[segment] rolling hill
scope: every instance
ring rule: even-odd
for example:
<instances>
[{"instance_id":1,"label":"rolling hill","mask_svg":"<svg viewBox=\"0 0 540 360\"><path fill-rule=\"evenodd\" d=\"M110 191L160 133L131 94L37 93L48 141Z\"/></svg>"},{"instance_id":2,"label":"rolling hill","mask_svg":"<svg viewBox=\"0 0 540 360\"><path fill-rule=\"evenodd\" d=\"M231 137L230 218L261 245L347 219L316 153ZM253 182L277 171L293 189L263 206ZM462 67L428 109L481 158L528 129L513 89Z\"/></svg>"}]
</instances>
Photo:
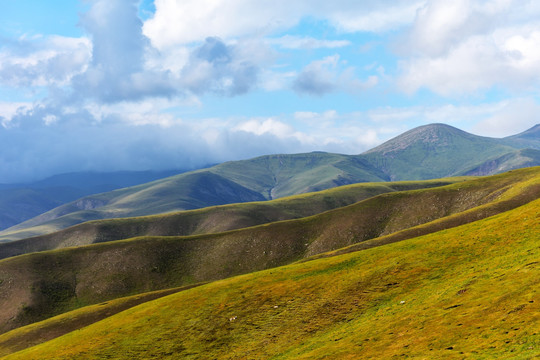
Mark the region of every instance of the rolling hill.
<instances>
[{"instance_id":1,"label":"rolling hill","mask_svg":"<svg viewBox=\"0 0 540 360\"><path fill-rule=\"evenodd\" d=\"M141 236L181 236L214 233L253 226L272 222L306 217L351 204L383 193L436 187L470 179L469 177L416 182L364 183L338 187L329 190L268 201L225 205L194 210L142 217L89 221L54 233L0 244L0 259L28 253L123 239Z\"/></svg>"},{"instance_id":2,"label":"rolling hill","mask_svg":"<svg viewBox=\"0 0 540 360\"><path fill-rule=\"evenodd\" d=\"M97 303L128 295L215 280L283 265L329 251L351 246L343 252L383 245L463 225L517 208L540 197L540 168L529 168L489 177L475 179L435 188L392 192L375 196L353 204L301 219L282 221L219 233L186 236L142 237L17 256L0 261L0 305L3 310L0 316L1 332L40 320L83 306Z\"/></svg>"},{"instance_id":3,"label":"rolling hill","mask_svg":"<svg viewBox=\"0 0 540 360\"><path fill-rule=\"evenodd\" d=\"M417 207L414 212L419 216L438 210L444 213L473 197L467 189L482 180L491 183L484 195L491 199L486 205L455 213L446 218L464 216L469 220L442 230L432 231L398 242L341 255L326 254L320 259L310 259L285 266L218 281L148 301L122 312L114 310L129 298L75 311L0 336L0 351L7 359L86 358L284 359L363 358L416 358L531 359L540 355L538 324L540 320L539 266L540 202L539 198L540 168L523 170L434 189L380 195L379 207L395 197L427 196L423 201L402 203L425 207L424 213ZM37 274L47 264L77 263L85 257L71 258L73 251L86 252L95 249L147 241L156 243L161 240L141 239L31 255L0 261L3 275L11 262L29 262ZM41 329L59 329L71 326L65 335L49 341L37 339ZM133 263L133 253L119 247L105 259L114 261L114 255ZM333 221L357 215L353 205L342 209L348 213L333 217ZM497 210L493 208L524 195L522 203ZM230 266L241 267L246 260L247 247L243 247L244 258L230 259ZM332 238L346 237L351 228L341 227L342 232L333 231ZM274 231L274 250L278 250L279 235L287 233ZM429 202L426 198L438 199L447 196L455 201ZM80 320L84 316L97 319L91 326ZM161 266L171 266L170 259L161 258ZM110 306L111 316L98 315ZM174 274L164 271L158 279L170 277ZM145 274L146 263L141 263L138 272ZM513 176L522 178L523 182L510 180ZM440 220L419 227L438 224ZM78 279L87 276L77 272ZM407 208L403 205L396 214ZM270 224L257 229L274 226Z\"/></svg>"},{"instance_id":4,"label":"rolling hill","mask_svg":"<svg viewBox=\"0 0 540 360\"><path fill-rule=\"evenodd\" d=\"M92 194L110 191L147 182L183 172L178 170L157 172L147 171L127 171L103 173L95 172L84 172L60 174L36 182L21 184L0 184L0 230L8 228L34 217L59 206L85 196Z\"/></svg>"},{"instance_id":5,"label":"rolling hill","mask_svg":"<svg viewBox=\"0 0 540 360\"><path fill-rule=\"evenodd\" d=\"M540 165L540 131L538 126L517 135L502 139L488 138L474 135L444 124L431 124L411 130L365 153L358 155L345 155L316 152L307 154L281 155L270 155L248 160L228 162L206 169L183 174L133 187L91 196L66 204L6 230L0 232L0 241L10 241L50 233L90 220L148 215L200 208L222 204L266 200L331 188L342 185L362 182L430 179L466 175L489 175L523 167Z\"/></svg>"}]
</instances>

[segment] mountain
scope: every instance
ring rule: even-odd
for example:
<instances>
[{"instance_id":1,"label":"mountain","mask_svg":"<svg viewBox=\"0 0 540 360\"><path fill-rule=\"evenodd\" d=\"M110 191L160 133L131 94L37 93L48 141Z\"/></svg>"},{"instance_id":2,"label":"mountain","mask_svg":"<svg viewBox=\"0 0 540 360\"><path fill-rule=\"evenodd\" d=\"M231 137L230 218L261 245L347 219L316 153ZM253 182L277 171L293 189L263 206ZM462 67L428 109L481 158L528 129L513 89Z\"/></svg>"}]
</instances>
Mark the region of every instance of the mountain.
<instances>
[{"instance_id":1,"label":"mountain","mask_svg":"<svg viewBox=\"0 0 540 360\"><path fill-rule=\"evenodd\" d=\"M500 140L496 139L477 136L444 124L432 124L416 128L388 141L377 147L364 153L365 158L374 166L380 169L392 180L417 179L426 179L460 175L466 172L470 168L478 167L481 163L515 151L512 147L503 144Z\"/></svg>"},{"instance_id":2,"label":"mountain","mask_svg":"<svg viewBox=\"0 0 540 360\"><path fill-rule=\"evenodd\" d=\"M280 222L218 234L173 238L140 238L20 256L0 261L2 318L22 321L57 312L65 314L0 335L0 354L9 359L76 358L188 358L207 359L254 358L448 358L536 358L540 353L537 344L539 313L538 297L540 221L540 168L530 168L435 188L382 194L348 206L303 219ZM253 273L203 284L190 289L174 288L170 285L218 279L245 272ZM166 285L171 288L168 293L142 293ZM128 294L141 293L135 297L112 299ZM66 312L89 303L96 305ZM354 247L340 248L349 242ZM319 253L319 259L308 256Z\"/></svg>"},{"instance_id":3,"label":"mountain","mask_svg":"<svg viewBox=\"0 0 540 360\"><path fill-rule=\"evenodd\" d=\"M265 200L335 187L341 185L362 182L381 181L383 174L361 158L344 155L315 152L307 154L265 156L243 161L228 162L206 169L191 172L132 187L86 197L61 206L4 231L0 233L0 240L14 240L53 232L85 221L110 218L149 215L233 203Z\"/></svg>"},{"instance_id":4,"label":"mountain","mask_svg":"<svg viewBox=\"0 0 540 360\"><path fill-rule=\"evenodd\" d=\"M182 172L181 170L156 172L150 171L129 171L104 173L94 172L81 172L56 175L36 182L23 184L0 184L0 230L8 228L61 205L91 194L105 192L120 188L131 186L147 182Z\"/></svg>"},{"instance_id":5,"label":"mountain","mask_svg":"<svg viewBox=\"0 0 540 360\"><path fill-rule=\"evenodd\" d=\"M533 127L519 134L512 136L507 137L503 139L503 142L515 148L520 148L540 149L540 124L538 124Z\"/></svg>"},{"instance_id":6,"label":"mountain","mask_svg":"<svg viewBox=\"0 0 540 360\"><path fill-rule=\"evenodd\" d=\"M349 251L386 244L466 224L516 208L540 197L540 168L530 168L485 178L480 178L435 188L392 192L371 197L359 202L305 218L276 222L218 233L201 234L189 236L163 236L141 237L17 256L0 261L0 273L2 277L0 284L0 331L5 331L80 307L134 294L210 281L287 264L319 254L349 246Z\"/></svg>"},{"instance_id":7,"label":"mountain","mask_svg":"<svg viewBox=\"0 0 540 360\"><path fill-rule=\"evenodd\" d=\"M411 130L371 150L359 155L345 155L316 152L305 154L263 156L248 160L227 162L207 169L187 173L133 187L83 198L56 208L20 224L0 232L0 241L10 241L50 233L89 220L148 215L200 208L217 205L250 201L268 200L360 182L433 179L443 177L467 175L489 175L523 167L540 165L540 150L519 147L540 144L539 127L535 127L515 136L502 139L489 138L474 135L444 124L431 124Z\"/></svg>"}]
</instances>

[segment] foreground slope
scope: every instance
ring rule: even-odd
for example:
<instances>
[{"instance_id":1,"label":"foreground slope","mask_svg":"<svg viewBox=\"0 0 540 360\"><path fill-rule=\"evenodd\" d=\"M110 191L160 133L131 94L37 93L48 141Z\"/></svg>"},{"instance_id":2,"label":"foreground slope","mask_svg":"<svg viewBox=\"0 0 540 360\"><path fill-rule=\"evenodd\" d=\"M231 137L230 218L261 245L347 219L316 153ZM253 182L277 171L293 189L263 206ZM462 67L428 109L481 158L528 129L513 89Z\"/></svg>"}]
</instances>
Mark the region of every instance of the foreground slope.
<instances>
[{"instance_id":1,"label":"foreground slope","mask_svg":"<svg viewBox=\"0 0 540 360\"><path fill-rule=\"evenodd\" d=\"M431 189L397 192L379 195L351 205L306 218L278 222L221 233L182 237L144 237L24 255L0 261L0 331L3 332L83 306L133 294L208 281L283 265L318 254L350 245L361 244L367 240L382 236L368 246L376 246L434 232L468 223L518 207L540 197L540 168L531 168Z\"/></svg>"},{"instance_id":2,"label":"foreground slope","mask_svg":"<svg viewBox=\"0 0 540 360\"><path fill-rule=\"evenodd\" d=\"M353 253L300 263L219 281L146 303L64 336L6 357L10 359L178 358L187 359L351 359L367 358L530 359L540 356L540 247L540 199L523 206L483 220L413 239ZM9 338L9 332L0 341Z\"/></svg>"},{"instance_id":3,"label":"foreground slope","mask_svg":"<svg viewBox=\"0 0 540 360\"><path fill-rule=\"evenodd\" d=\"M437 187L472 179L468 177L416 182L366 183L343 186L328 190L262 202L233 204L152 216L94 221L88 222L51 234L0 244L0 259L28 253L130 238L140 236L182 236L213 233L242 228L278 221L306 217L351 204L383 193Z\"/></svg>"}]
</instances>

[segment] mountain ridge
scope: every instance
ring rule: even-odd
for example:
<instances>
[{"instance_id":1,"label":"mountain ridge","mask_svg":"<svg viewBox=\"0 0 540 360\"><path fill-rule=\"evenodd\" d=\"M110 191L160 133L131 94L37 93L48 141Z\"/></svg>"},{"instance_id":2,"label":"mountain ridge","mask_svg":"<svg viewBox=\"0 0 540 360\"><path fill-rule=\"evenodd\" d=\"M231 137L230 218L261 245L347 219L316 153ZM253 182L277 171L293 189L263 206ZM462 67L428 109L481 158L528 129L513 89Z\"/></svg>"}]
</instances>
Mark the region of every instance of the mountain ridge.
<instances>
[{"instance_id":1,"label":"mountain ridge","mask_svg":"<svg viewBox=\"0 0 540 360\"><path fill-rule=\"evenodd\" d=\"M78 201L91 205L94 209L83 209L75 203L64 205L30 220L0 232L0 241L10 241L53 232L85 221L107 218L149 215L244 201L242 197L231 196L221 200L200 194L205 183L204 177L211 173L222 177L219 186L226 184L229 189L233 182L253 193L249 200L275 199L295 194L311 192L359 182L410 180L419 180L466 175L489 175L523 167L540 165L540 147L540 125L516 135L500 139L477 136L444 124L430 124L413 129L362 154L356 155L347 155L318 152L299 154L268 155L247 160L226 162L203 170L194 171L115 192L96 195ZM155 201L160 202L161 206L154 206ZM531 145L531 149L519 147ZM163 196L169 198L165 202Z\"/></svg>"}]
</instances>

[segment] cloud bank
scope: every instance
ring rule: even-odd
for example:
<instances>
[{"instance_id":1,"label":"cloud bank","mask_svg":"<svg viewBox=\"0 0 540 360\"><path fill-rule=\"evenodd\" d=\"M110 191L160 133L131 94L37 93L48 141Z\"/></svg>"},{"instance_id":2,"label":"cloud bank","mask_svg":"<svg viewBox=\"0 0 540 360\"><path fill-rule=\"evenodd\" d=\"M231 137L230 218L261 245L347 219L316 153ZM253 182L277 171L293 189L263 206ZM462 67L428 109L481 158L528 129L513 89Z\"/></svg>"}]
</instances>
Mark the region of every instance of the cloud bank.
<instances>
[{"instance_id":1,"label":"cloud bank","mask_svg":"<svg viewBox=\"0 0 540 360\"><path fill-rule=\"evenodd\" d=\"M91 170L191 168L223 161L274 153L313 151L317 150L358 154L408 129L431 122L444 122L482 135L503 136L522 131L538 123L540 63L540 4L515 0L399 1L303 0L294 1L202 0L154 0L155 12L143 21L139 16L139 0L91 0L87 11L80 15L79 24L85 35L77 38L50 34L28 34L1 41L0 55L0 183L31 180L61 172Z\"/></svg>"}]
</instances>

